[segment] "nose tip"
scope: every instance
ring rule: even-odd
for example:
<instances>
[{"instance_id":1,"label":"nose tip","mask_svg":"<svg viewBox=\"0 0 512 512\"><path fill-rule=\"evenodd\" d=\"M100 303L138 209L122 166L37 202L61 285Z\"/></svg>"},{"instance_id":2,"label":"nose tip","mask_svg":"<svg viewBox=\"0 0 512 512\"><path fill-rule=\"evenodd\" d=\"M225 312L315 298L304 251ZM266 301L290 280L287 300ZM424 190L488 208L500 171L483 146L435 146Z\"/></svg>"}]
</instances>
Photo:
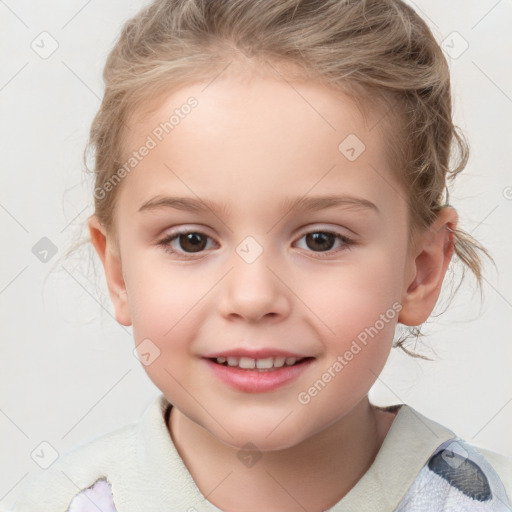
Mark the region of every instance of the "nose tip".
<instances>
[{"instance_id":1,"label":"nose tip","mask_svg":"<svg viewBox=\"0 0 512 512\"><path fill-rule=\"evenodd\" d=\"M238 262L226 278L218 306L220 314L224 317L232 320L237 319L243 319L250 322L260 322L264 320L273 321L285 318L290 313L290 302L285 289L282 284L264 262L260 261L249 264L243 261Z\"/></svg>"}]
</instances>

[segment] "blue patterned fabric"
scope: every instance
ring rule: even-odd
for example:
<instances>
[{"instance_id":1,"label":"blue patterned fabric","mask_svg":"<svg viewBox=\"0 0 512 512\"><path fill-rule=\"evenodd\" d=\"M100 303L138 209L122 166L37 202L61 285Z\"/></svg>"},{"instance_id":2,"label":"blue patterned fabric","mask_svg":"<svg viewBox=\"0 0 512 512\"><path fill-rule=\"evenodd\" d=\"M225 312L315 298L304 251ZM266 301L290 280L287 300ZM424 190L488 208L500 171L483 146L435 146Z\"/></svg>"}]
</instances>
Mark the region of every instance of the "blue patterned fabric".
<instances>
[{"instance_id":1,"label":"blue patterned fabric","mask_svg":"<svg viewBox=\"0 0 512 512\"><path fill-rule=\"evenodd\" d=\"M512 511L506 492L499 476L486 459L473 447L460 439L455 438L440 445L423 468L397 508L395 512L508 512Z\"/></svg>"}]
</instances>

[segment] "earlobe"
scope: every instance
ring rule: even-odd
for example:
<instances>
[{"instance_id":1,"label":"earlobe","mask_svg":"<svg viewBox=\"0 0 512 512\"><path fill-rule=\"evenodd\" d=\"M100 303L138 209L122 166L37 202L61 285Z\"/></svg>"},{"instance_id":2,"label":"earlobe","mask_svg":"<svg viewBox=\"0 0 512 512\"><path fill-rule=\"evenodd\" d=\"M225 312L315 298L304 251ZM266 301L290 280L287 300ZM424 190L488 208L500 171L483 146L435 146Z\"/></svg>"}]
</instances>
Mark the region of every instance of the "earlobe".
<instances>
[{"instance_id":1,"label":"earlobe","mask_svg":"<svg viewBox=\"0 0 512 512\"><path fill-rule=\"evenodd\" d=\"M97 217L94 215L89 218L88 224L91 241L103 265L105 273L109 293L114 306L116 319L121 324L127 326L131 325L128 300L124 278L122 271L122 264L118 249L114 245L113 241L109 239L106 230Z\"/></svg>"},{"instance_id":2,"label":"earlobe","mask_svg":"<svg viewBox=\"0 0 512 512\"><path fill-rule=\"evenodd\" d=\"M410 258L408 275L404 285L404 289L401 302L403 306L398 319L400 323L410 326L418 326L428 319L438 299L444 278L453 253L453 231L457 225L458 217L454 209L445 206L440 212L430 228L418 236L414 253Z\"/></svg>"}]
</instances>

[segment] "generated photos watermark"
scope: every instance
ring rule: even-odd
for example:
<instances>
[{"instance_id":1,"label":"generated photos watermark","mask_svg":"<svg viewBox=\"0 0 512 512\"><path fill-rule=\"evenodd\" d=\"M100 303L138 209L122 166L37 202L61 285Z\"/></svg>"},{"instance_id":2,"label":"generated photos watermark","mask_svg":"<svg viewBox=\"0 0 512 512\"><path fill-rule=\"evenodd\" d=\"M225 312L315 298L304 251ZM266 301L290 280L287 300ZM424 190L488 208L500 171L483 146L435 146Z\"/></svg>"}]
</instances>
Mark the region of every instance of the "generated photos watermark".
<instances>
[{"instance_id":1,"label":"generated photos watermark","mask_svg":"<svg viewBox=\"0 0 512 512\"><path fill-rule=\"evenodd\" d=\"M197 107L199 103L195 97L192 96L187 99L186 103L175 109L169 119L159 123L146 138L143 144L135 151L133 151L131 157L100 187L96 187L94 191L94 197L98 200L102 200L106 197L107 193L111 192L132 170L136 168L141 161L170 133L191 113L193 108Z\"/></svg>"},{"instance_id":2,"label":"generated photos watermark","mask_svg":"<svg viewBox=\"0 0 512 512\"><path fill-rule=\"evenodd\" d=\"M371 326L364 328L352 342L349 348L342 354L338 355L336 359L308 389L300 392L297 396L299 403L306 406L315 397L364 349L373 338L379 334L389 322L395 319L403 307L399 302L395 302L385 313L381 313L378 320Z\"/></svg>"}]
</instances>

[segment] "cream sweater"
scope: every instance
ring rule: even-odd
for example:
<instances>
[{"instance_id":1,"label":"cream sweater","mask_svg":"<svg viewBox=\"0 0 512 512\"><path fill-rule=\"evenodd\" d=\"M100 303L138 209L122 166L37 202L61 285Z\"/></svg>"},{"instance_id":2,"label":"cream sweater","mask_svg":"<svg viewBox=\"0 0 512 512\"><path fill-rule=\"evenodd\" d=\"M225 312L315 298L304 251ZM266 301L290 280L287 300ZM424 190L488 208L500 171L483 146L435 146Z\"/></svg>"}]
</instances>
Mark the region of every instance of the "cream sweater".
<instances>
[{"instance_id":1,"label":"cream sweater","mask_svg":"<svg viewBox=\"0 0 512 512\"><path fill-rule=\"evenodd\" d=\"M167 430L166 418L171 407L163 395L158 395L139 422L125 426L79 447L60 458L42 474L32 481L14 507L13 512L163 512L222 512L202 495L179 455ZM512 460L485 450L478 450L459 439L448 429L426 418L407 405L401 405L390 429L371 467L345 497L328 512L456 511L460 510L483 511L511 511L512 483Z\"/></svg>"}]
</instances>

